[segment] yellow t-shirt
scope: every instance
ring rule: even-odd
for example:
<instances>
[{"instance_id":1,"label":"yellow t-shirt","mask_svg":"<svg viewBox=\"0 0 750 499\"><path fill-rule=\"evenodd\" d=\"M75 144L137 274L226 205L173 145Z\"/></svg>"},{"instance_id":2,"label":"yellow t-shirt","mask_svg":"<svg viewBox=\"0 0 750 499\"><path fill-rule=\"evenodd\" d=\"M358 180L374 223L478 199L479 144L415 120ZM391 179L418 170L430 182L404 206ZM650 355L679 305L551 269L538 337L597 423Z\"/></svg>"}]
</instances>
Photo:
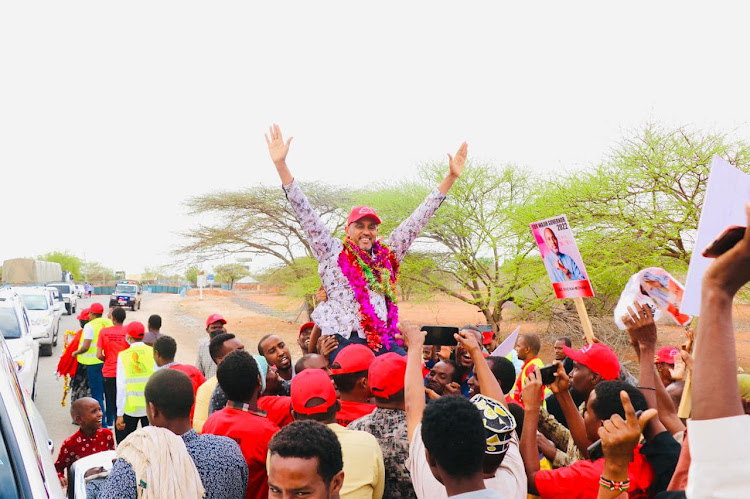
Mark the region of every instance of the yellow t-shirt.
<instances>
[{"instance_id":1,"label":"yellow t-shirt","mask_svg":"<svg viewBox=\"0 0 750 499\"><path fill-rule=\"evenodd\" d=\"M382 497L384 492L385 478L384 464L380 445L372 434L361 431L349 430L336 423L326 425L336 434L341 446L344 466L344 482L340 494L341 499L378 499Z\"/></svg>"},{"instance_id":2,"label":"yellow t-shirt","mask_svg":"<svg viewBox=\"0 0 750 499\"><path fill-rule=\"evenodd\" d=\"M212 394L218 383L217 377L215 375L207 380L198 388L196 394L194 415L193 418L193 428L196 432L201 433L203 426L207 420L209 415L209 407Z\"/></svg>"}]
</instances>

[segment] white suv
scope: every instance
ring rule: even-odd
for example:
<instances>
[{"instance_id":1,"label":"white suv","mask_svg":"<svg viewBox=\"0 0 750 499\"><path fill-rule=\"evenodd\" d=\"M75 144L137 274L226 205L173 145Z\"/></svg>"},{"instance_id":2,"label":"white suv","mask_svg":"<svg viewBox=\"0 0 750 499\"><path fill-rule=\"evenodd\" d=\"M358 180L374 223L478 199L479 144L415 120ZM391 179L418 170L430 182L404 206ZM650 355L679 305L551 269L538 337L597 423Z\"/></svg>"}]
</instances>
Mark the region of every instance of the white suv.
<instances>
[{"instance_id":1,"label":"white suv","mask_svg":"<svg viewBox=\"0 0 750 499\"><path fill-rule=\"evenodd\" d=\"M45 356L52 356L52 347L57 345L59 329L60 316L58 312L62 307L62 303L55 302L52 289L43 287L33 286L35 287L19 287L13 288L21 297L26 306L31 323L31 332L33 338L39 340L40 348L40 355Z\"/></svg>"},{"instance_id":2,"label":"white suv","mask_svg":"<svg viewBox=\"0 0 750 499\"><path fill-rule=\"evenodd\" d=\"M27 310L22 299L14 290L5 288L0 290L0 330L16 365L17 376L22 387L33 400L35 393L35 387L38 370L39 346L32 336L30 329L31 325Z\"/></svg>"},{"instance_id":3,"label":"white suv","mask_svg":"<svg viewBox=\"0 0 750 499\"><path fill-rule=\"evenodd\" d=\"M45 285L57 288L63 296L67 313L68 316L76 312L77 302L77 296L74 283L65 282L50 282Z\"/></svg>"}]
</instances>

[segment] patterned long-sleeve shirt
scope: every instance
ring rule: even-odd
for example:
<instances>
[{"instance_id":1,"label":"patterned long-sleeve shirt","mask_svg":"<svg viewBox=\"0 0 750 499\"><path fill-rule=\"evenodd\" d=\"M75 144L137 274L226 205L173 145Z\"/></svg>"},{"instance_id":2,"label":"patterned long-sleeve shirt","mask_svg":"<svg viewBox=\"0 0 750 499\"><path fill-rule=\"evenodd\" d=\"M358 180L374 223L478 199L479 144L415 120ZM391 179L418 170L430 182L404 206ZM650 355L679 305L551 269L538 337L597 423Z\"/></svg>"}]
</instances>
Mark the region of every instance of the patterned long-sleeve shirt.
<instances>
[{"instance_id":1,"label":"patterned long-sleeve shirt","mask_svg":"<svg viewBox=\"0 0 750 499\"><path fill-rule=\"evenodd\" d=\"M295 180L283 188L318 263L318 273L328 296L328 300L318 305L312 315L312 319L320 328L323 335L340 334L347 339L354 330L362 338L367 338L360 324L359 306L348 280L338 265L339 255L343 249L343 242L333 237L324 223L312 207ZM403 258L406 252L446 197L438 189L434 189L411 215L399 225L385 241L400 262ZM381 320L387 320L387 306L383 295L368 289L370 300L376 313Z\"/></svg>"},{"instance_id":2,"label":"patterned long-sleeve shirt","mask_svg":"<svg viewBox=\"0 0 750 499\"><path fill-rule=\"evenodd\" d=\"M244 499L248 480L248 467L237 443L227 437L212 435L198 435L194 430L190 430L181 436L188 452L194 462L206 492L205 499ZM98 499L112 499L137 498L136 475L130 463L121 458L116 460L108 478L102 485Z\"/></svg>"}]
</instances>

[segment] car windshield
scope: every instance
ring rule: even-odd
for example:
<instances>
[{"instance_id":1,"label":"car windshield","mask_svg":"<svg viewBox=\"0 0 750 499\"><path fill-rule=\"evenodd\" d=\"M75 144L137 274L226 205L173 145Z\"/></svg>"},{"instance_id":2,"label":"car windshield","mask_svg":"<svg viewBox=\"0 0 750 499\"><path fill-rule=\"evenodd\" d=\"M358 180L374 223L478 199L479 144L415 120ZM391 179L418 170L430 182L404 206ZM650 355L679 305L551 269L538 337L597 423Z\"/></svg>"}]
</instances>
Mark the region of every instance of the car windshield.
<instances>
[{"instance_id":1,"label":"car windshield","mask_svg":"<svg viewBox=\"0 0 750 499\"><path fill-rule=\"evenodd\" d=\"M59 290L61 294L70 294L71 292L70 286L62 284L58 285L52 284L51 287L55 287Z\"/></svg>"},{"instance_id":2,"label":"car windshield","mask_svg":"<svg viewBox=\"0 0 750 499\"><path fill-rule=\"evenodd\" d=\"M121 284L116 286L115 293L136 293L137 286L133 285L123 285Z\"/></svg>"},{"instance_id":3,"label":"car windshield","mask_svg":"<svg viewBox=\"0 0 750 499\"><path fill-rule=\"evenodd\" d=\"M7 307L0 307L0 329L5 339L21 338L21 329L16 315L14 309Z\"/></svg>"},{"instance_id":4,"label":"car windshield","mask_svg":"<svg viewBox=\"0 0 750 499\"><path fill-rule=\"evenodd\" d=\"M47 310L48 306L46 296L42 295L25 295L21 295L21 296L28 310Z\"/></svg>"}]
</instances>

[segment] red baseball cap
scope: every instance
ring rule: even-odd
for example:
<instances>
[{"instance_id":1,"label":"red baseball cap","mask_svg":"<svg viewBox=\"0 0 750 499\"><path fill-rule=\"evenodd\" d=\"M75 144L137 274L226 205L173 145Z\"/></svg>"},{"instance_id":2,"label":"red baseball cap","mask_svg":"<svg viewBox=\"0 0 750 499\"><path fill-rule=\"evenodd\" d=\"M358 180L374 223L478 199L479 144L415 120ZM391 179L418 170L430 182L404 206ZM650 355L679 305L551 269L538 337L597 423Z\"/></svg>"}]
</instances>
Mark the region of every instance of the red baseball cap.
<instances>
[{"instance_id":1,"label":"red baseball cap","mask_svg":"<svg viewBox=\"0 0 750 499\"><path fill-rule=\"evenodd\" d=\"M145 334L145 328L142 322L134 321L129 323L126 327L126 335L139 340L144 338Z\"/></svg>"},{"instance_id":2,"label":"red baseball cap","mask_svg":"<svg viewBox=\"0 0 750 499\"><path fill-rule=\"evenodd\" d=\"M86 320L86 321L90 320L89 311L89 309L88 308L84 308L77 317L78 320Z\"/></svg>"},{"instance_id":3,"label":"red baseball cap","mask_svg":"<svg viewBox=\"0 0 750 499\"><path fill-rule=\"evenodd\" d=\"M393 352L389 352L375 358L370 365L368 372L369 387L374 396L386 399L404 389L404 384L407 361L405 357Z\"/></svg>"},{"instance_id":4,"label":"red baseball cap","mask_svg":"<svg viewBox=\"0 0 750 499\"><path fill-rule=\"evenodd\" d=\"M493 332L491 331L484 331L486 332L482 332L482 343L483 345L487 345L491 343L493 338Z\"/></svg>"},{"instance_id":5,"label":"red baseball cap","mask_svg":"<svg viewBox=\"0 0 750 499\"><path fill-rule=\"evenodd\" d=\"M612 349L600 343L592 343L579 350L573 349L563 344L563 350L566 356L570 357L574 361L586 366L592 371L600 375L606 380L613 380L619 377L620 371L620 363L616 355Z\"/></svg>"},{"instance_id":6,"label":"red baseball cap","mask_svg":"<svg viewBox=\"0 0 750 499\"><path fill-rule=\"evenodd\" d=\"M672 346L664 346L657 351L655 363L666 363L674 365L675 363L675 357L679 356L680 354L678 349Z\"/></svg>"},{"instance_id":7,"label":"red baseball cap","mask_svg":"<svg viewBox=\"0 0 750 499\"><path fill-rule=\"evenodd\" d=\"M298 337L300 337L303 331L307 329L312 329L315 325L315 323L313 322L307 322L301 326L299 332Z\"/></svg>"},{"instance_id":8,"label":"red baseball cap","mask_svg":"<svg viewBox=\"0 0 750 499\"><path fill-rule=\"evenodd\" d=\"M291 382L291 400L292 408L296 413L306 415L319 414L327 412L337 401L336 392L332 381L323 369L305 369L304 371L294 376ZM324 400L324 403L313 407L305 407L308 402L316 397Z\"/></svg>"},{"instance_id":9,"label":"red baseball cap","mask_svg":"<svg viewBox=\"0 0 750 499\"><path fill-rule=\"evenodd\" d=\"M222 315L218 314L212 314L207 318L206 323L206 327L216 322L221 322L222 324L226 324L227 322L223 317Z\"/></svg>"},{"instance_id":10,"label":"red baseball cap","mask_svg":"<svg viewBox=\"0 0 750 499\"><path fill-rule=\"evenodd\" d=\"M372 208L365 206L355 206L351 211L347 219L347 225L366 217L370 217L376 220L379 225L382 221L380 219Z\"/></svg>"},{"instance_id":11,"label":"red baseball cap","mask_svg":"<svg viewBox=\"0 0 750 499\"><path fill-rule=\"evenodd\" d=\"M367 371L371 364L375 358L374 352L367 346L359 344L352 344L342 349L335 358L334 363L341 367L334 369L330 369L333 375L353 373L363 371Z\"/></svg>"},{"instance_id":12,"label":"red baseball cap","mask_svg":"<svg viewBox=\"0 0 750 499\"><path fill-rule=\"evenodd\" d=\"M95 302L89 307L88 312L90 313L99 314L103 314L104 309L102 304L97 302Z\"/></svg>"}]
</instances>

